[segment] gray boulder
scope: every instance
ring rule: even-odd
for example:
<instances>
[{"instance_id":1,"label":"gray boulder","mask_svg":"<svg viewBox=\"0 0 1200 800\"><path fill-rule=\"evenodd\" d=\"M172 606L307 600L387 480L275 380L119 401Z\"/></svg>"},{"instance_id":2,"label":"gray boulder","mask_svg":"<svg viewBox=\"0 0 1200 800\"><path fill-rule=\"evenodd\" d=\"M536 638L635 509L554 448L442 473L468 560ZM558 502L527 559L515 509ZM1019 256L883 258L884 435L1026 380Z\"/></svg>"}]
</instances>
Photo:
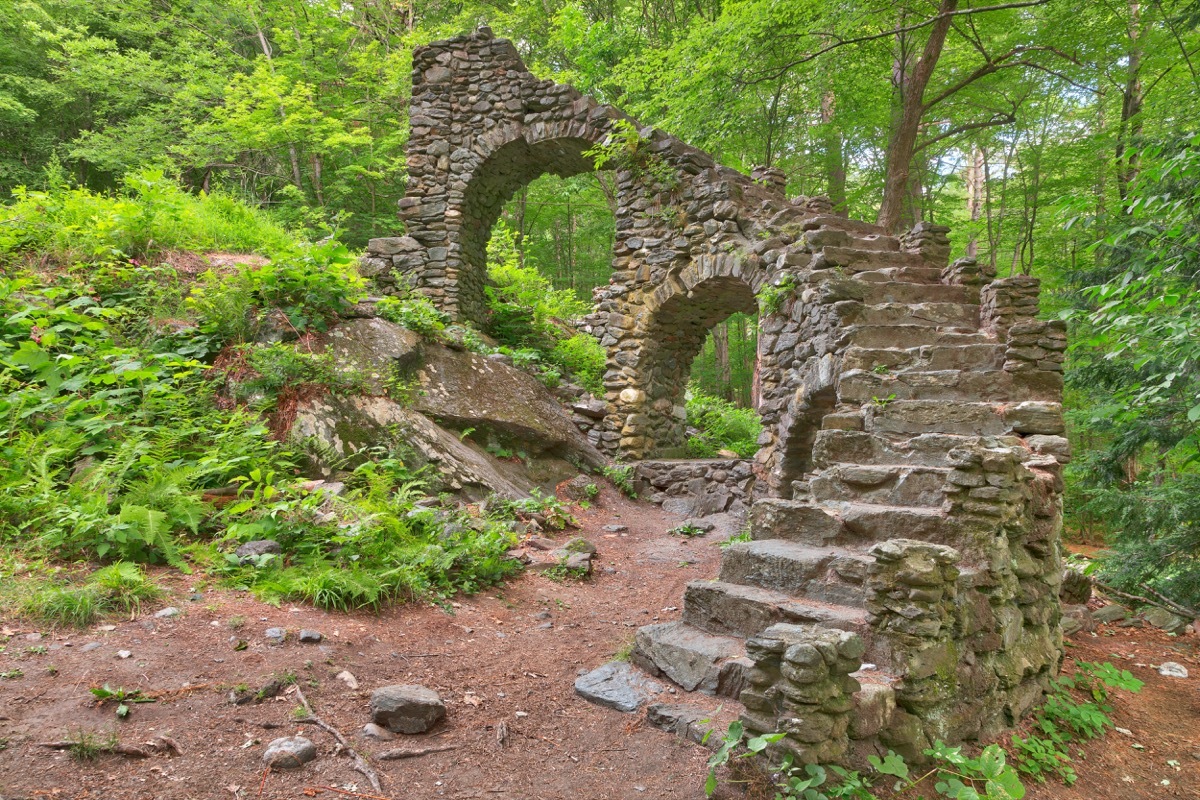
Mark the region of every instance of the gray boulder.
<instances>
[{"instance_id":1,"label":"gray boulder","mask_svg":"<svg viewBox=\"0 0 1200 800\"><path fill-rule=\"evenodd\" d=\"M280 737L270 742L263 756L264 764L273 769L294 769L314 760L317 755L316 747L311 741L303 737Z\"/></svg>"},{"instance_id":2,"label":"gray boulder","mask_svg":"<svg viewBox=\"0 0 1200 800\"><path fill-rule=\"evenodd\" d=\"M254 540L243 544L236 549L235 554L241 564L245 564L251 562L257 557L267 554L282 554L282 547L277 541L271 540Z\"/></svg>"},{"instance_id":3,"label":"gray boulder","mask_svg":"<svg viewBox=\"0 0 1200 800\"><path fill-rule=\"evenodd\" d=\"M415 734L426 732L445 716L445 706L436 692L420 685L392 685L373 690L370 701L370 709L374 723L393 732Z\"/></svg>"},{"instance_id":4,"label":"gray boulder","mask_svg":"<svg viewBox=\"0 0 1200 800\"><path fill-rule=\"evenodd\" d=\"M571 457L590 467L599 468L608 462L580 431L564 408L536 378L522 371L471 352L456 352L439 344L426 347L425 361L418 374L423 390L413 403L415 409L457 428L474 428L488 430L522 443L534 452L553 451L563 457Z\"/></svg>"}]
</instances>

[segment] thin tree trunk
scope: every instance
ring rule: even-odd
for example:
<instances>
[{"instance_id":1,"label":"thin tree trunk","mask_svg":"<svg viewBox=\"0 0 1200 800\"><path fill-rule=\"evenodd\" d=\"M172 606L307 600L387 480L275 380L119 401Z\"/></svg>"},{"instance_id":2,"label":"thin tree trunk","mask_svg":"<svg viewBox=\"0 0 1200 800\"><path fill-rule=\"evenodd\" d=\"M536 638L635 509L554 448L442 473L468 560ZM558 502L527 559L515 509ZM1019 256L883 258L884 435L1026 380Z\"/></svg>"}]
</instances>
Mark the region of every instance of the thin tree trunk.
<instances>
[{"instance_id":1,"label":"thin tree trunk","mask_svg":"<svg viewBox=\"0 0 1200 800\"><path fill-rule=\"evenodd\" d=\"M729 355L729 335L727 322L722 322L712 328L711 332L714 348L714 355L720 394L724 400L733 400L731 366Z\"/></svg>"},{"instance_id":2,"label":"thin tree trunk","mask_svg":"<svg viewBox=\"0 0 1200 800\"><path fill-rule=\"evenodd\" d=\"M302 189L302 178L298 153L294 142L288 142L288 148L294 184L298 189ZM270 71L274 74L272 55L272 50L264 32L255 19L256 31L262 53L267 60ZM279 107L279 114L282 121L286 121L286 110L282 103Z\"/></svg>"},{"instance_id":3,"label":"thin tree trunk","mask_svg":"<svg viewBox=\"0 0 1200 800\"><path fill-rule=\"evenodd\" d=\"M959 0L941 0L938 11L939 17L930 28L929 36L920 57L910 70L903 51L894 69L894 80L897 90L899 108L893 120L887 152L883 197L876 223L889 231L898 232L903 226L907 200L911 187L910 172L924 110L924 93L943 49L952 21L949 14L956 10Z\"/></svg>"},{"instance_id":4,"label":"thin tree trunk","mask_svg":"<svg viewBox=\"0 0 1200 800\"><path fill-rule=\"evenodd\" d=\"M971 258L977 258L978 242L978 234L977 227L981 214L984 197L984 184L985 178L983 149L976 145L973 149L971 160L967 167L966 175L967 193L967 207L970 220L972 224L969 240L966 249L966 255Z\"/></svg>"}]
</instances>

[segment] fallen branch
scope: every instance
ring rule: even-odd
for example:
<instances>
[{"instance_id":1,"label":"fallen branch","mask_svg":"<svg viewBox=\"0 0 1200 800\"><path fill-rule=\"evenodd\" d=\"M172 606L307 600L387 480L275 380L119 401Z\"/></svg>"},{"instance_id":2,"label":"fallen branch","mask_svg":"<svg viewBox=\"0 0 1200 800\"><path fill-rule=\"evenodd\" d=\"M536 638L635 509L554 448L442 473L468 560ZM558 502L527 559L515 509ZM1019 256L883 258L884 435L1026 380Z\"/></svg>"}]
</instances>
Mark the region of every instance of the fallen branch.
<instances>
[{"instance_id":1,"label":"fallen branch","mask_svg":"<svg viewBox=\"0 0 1200 800\"><path fill-rule=\"evenodd\" d=\"M1162 602L1145 597L1131 594L1114 588L1096 580L1095 586L1104 592L1126 600L1160 608L1174 614L1179 613L1178 611L1163 604Z\"/></svg>"},{"instance_id":2,"label":"fallen branch","mask_svg":"<svg viewBox=\"0 0 1200 800\"><path fill-rule=\"evenodd\" d=\"M150 756L150 752L141 748L114 742L96 745L96 752L105 752L135 758L146 758ZM40 747L57 750L65 750L80 746L80 742L62 740L60 741L38 743Z\"/></svg>"},{"instance_id":3,"label":"fallen branch","mask_svg":"<svg viewBox=\"0 0 1200 800\"><path fill-rule=\"evenodd\" d=\"M1200 612L1182 605L1143 583L1139 586L1156 597L1177 613L1182 615L1190 620L1194 620L1200 617Z\"/></svg>"},{"instance_id":4,"label":"fallen branch","mask_svg":"<svg viewBox=\"0 0 1200 800\"><path fill-rule=\"evenodd\" d=\"M390 750L379 754L375 757L381 760L397 760L420 757L430 754L457 749L459 745L453 744L413 749L398 749Z\"/></svg>"},{"instance_id":5,"label":"fallen branch","mask_svg":"<svg viewBox=\"0 0 1200 800\"><path fill-rule=\"evenodd\" d=\"M350 755L354 762L354 769L367 778L375 791L382 791L381 783L378 775L362 755L355 750L341 732L318 717L298 684L294 684L298 699L309 716L298 722L316 725L332 735Z\"/></svg>"}]
</instances>

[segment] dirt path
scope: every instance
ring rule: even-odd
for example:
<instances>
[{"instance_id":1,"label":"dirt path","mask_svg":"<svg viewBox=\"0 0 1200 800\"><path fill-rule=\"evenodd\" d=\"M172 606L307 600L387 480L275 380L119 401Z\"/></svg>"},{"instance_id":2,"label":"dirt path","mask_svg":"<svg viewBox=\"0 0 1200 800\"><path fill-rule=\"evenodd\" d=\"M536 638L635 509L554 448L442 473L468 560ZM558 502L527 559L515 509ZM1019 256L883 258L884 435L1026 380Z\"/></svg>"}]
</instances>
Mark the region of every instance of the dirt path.
<instances>
[{"instance_id":1,"label":"dirt path","mask_svg":"<svg viewBox=\"0 0 1200 800\"><path fill-rule=\"evenodd\" d=\"M717 573L720 531L691 541L665 533L678 519L646 504L632 502L605 488L596 506L580 515L583 534L600 548L595 576L585 582L556 582L534 572L443 609L429 606L398 608L379 615L331 614L304 607L262 605L245 594L187 583L187 576L164 572L158 576L172 591L167 602L185 612L175 619L159 619L149 610L134 620L77 632L34 632L6 622L13 635L0 659L0 720L0 800L29 797L173 799L347 797L347 792L398 800L437 798L600 800L606 798L700 798L707 751L650 727L638 715L622 714L583 702L572 690L575 677L628 649L637 626L678 617L685 582ZM1156 631L1106 627L1099 636L1078 635L1070 654L1085 660L1115 662L1148 682L1141 696L1117 700L1116 723L1130 730L1088 748L1076 787L1032 787L1029 798L1109 799L1200 797L1200 666L1196 639L1170 639ZM429 734L387 743L362 738L370 689L392 683L418 683L436 689L448 706L448 718ZM401 761L372 761L384 781L377 794L326 732L293 720L298 701L293 694L239 706L228 702L232 687L256 688L292 672L317 712L368 756L395 748L453 745L455 749ZM86 763L37 743L75 738L84 732L134 745L165 735L178 742L183 754L137 759L106 754ZM314 740L321 755L304 769L264 775L261 758L267 741L296 733ZM117 720L113 706L95 707L87 689L103 684L148 693L168 692L158 703L132 705L129 719ZM1169 659L1185 663L1193 673L1187 680L1161 678L1149 665ZM292 633L282 646L269 645L262 634L269 627L285 627ZM320 645L296 641L300 628L313 628L326 636ZM345 669L360 685L355 691L334 676ZM718 701L694 696L687 701L716 711ZM626 525L625 532L605 531L604 525Z\"/></svg>"}]
</instances>

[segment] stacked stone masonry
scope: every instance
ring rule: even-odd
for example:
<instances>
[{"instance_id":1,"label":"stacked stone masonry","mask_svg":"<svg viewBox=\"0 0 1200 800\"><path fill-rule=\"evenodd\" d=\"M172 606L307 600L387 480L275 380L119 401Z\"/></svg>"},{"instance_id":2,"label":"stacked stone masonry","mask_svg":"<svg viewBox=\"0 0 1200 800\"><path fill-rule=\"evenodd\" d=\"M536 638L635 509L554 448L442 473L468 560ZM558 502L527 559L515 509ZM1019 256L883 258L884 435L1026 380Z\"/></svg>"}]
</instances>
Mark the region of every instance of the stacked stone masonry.
<instances>
[{"instance_id":1,"label":"stacked stone masonry","mask_svg":"<svg viewBox=\"0 0 1200 800\"><path fill-rule=\"evenodd\" d=\"M611 282L598 290L585 327L609 352L604 393L587 407L586 434L608 454L643 464L639 475L661 499L722 489L750 510L750 538L726 548L719 577L688 585L681 621L644 628L638 635L635 662L692 689L742 698L751 731L786 730L786 744L806 760L853 762L891 747L912 757L935 738L951 742L986 738L1013 724L1038 701L1058 667L1062 651L1059 602L1062 467L1070 458L1061 412L1064 327L1038 319L1038 281L1026 276L998 279L987 266L965 258L950 265L948 229L923 222L902 237L833 214L824 198L786 198L778 170L761 169L750 177L716 164L710 156L565 86L531 76L510 43L481 31L416 51L406 194L399 207L408 235L372 241L363 269L387 292L415 287L460 321L483 319L486 240L502 206L521 186L544 173L569 176L595 168L587 152L634 126L639 142L618 159L616 229ZM685 444L684 392L691 363L713 324L761 305L758 356L763 434L754 464L673 463Z\"/></svg>"}]
</instances>

